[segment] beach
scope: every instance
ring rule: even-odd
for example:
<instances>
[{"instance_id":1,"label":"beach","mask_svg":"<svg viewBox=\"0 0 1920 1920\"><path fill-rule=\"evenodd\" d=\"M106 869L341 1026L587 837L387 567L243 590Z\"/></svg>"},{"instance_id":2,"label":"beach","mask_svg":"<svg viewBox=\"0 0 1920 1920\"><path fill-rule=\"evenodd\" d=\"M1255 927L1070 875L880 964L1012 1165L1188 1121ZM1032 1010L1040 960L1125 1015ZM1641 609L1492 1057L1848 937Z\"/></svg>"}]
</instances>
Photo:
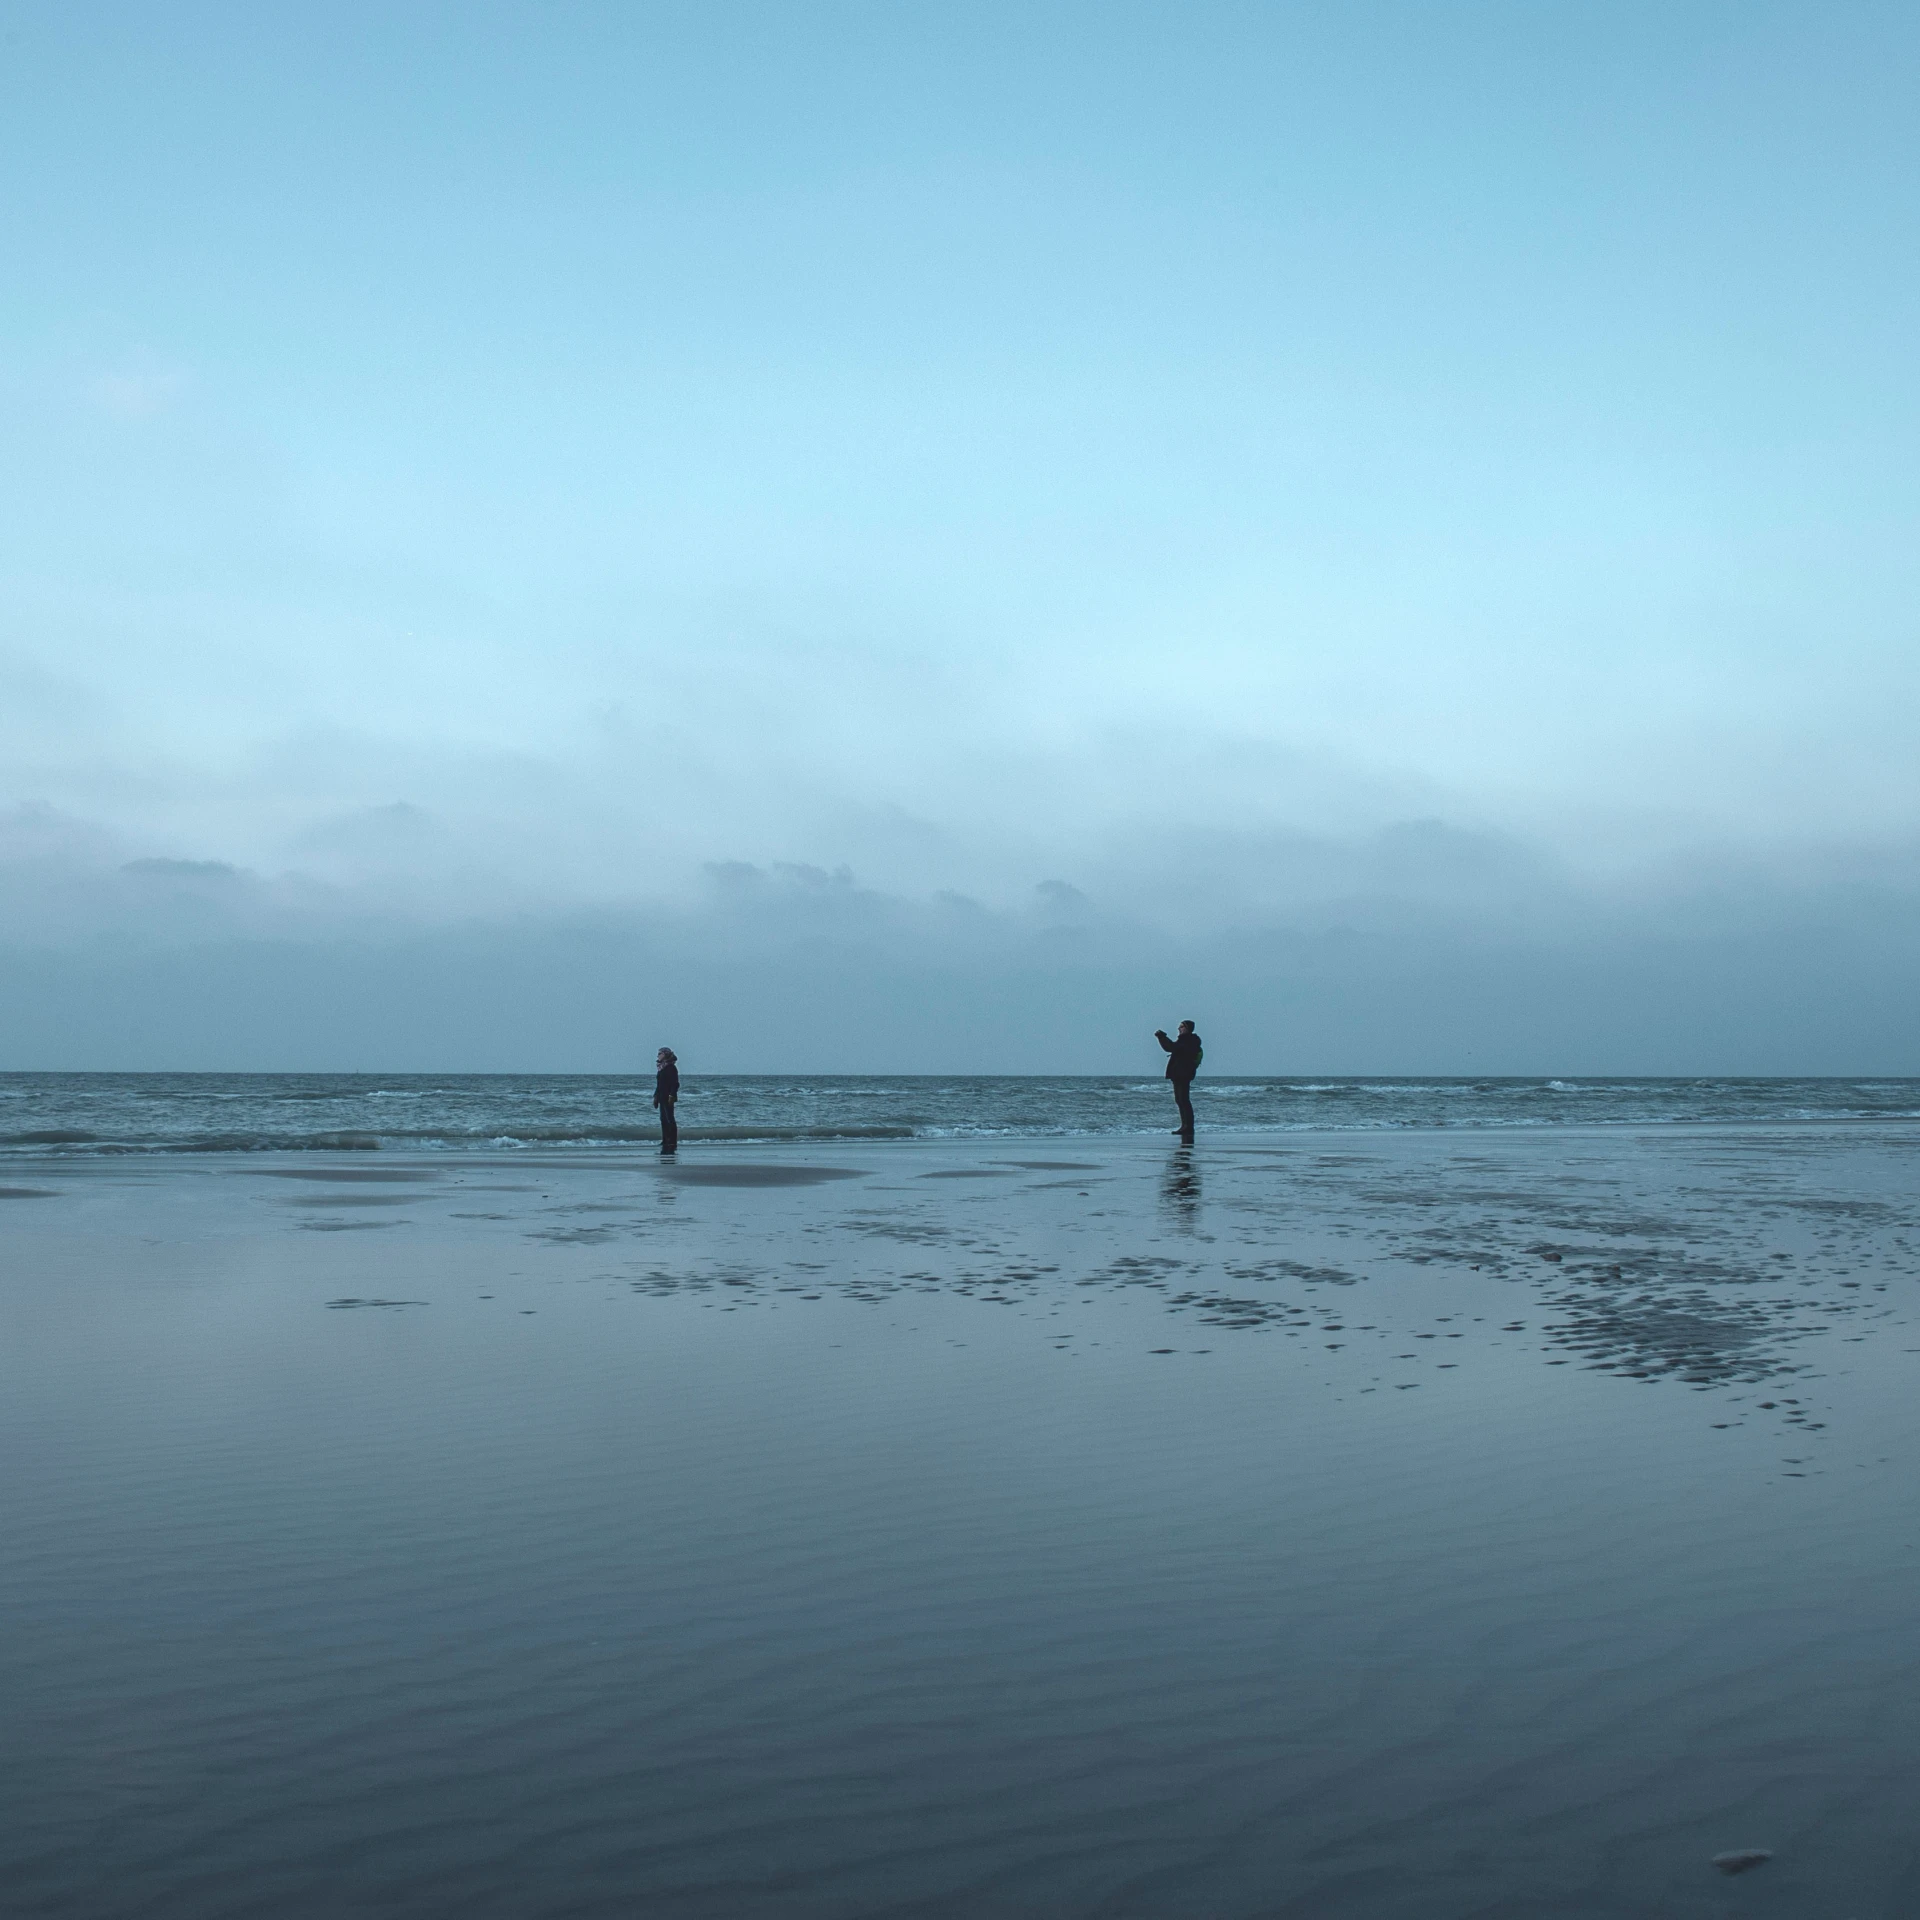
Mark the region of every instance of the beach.
<instances>
[{"instance_id":1,"label":"beach","mask_svg":"<svg viewBox=\"0 0 1920 1920\"><path fill-rule=\"evenodd\" d=\"M774 5L17 5L0 14L6 289L0 370L0 1920L1920 1920L1920 864L1918 6Z\"/></svg>"},{"instance_id":2,"label":"beach","mask_svg":"<svg viewBox=\"0 0 1920 1920\"><path fill-rule=\"evenodd\" d=\"M0 1869L10 1913L53 1916L622 1915L1900 1915L1918 1900L1915 1625L1920 1133L1907 1123L1207 1135L1190 1154L1164 1137L707 1143L666 1166L639 1149L11 1156L0 1178L0 1510L9 1551L0 1596ZM1708 1863L1741 1847L1774 1856L1735 1878Z\"/></svg>"}]
</instances>

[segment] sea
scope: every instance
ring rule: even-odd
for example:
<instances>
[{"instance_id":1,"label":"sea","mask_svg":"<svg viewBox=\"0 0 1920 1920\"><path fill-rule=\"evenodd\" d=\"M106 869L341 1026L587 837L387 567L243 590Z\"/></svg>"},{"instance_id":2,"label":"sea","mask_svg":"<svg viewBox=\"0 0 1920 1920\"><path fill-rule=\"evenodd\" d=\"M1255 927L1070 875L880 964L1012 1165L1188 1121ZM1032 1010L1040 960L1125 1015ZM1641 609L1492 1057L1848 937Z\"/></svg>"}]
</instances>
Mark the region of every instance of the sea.
<instances>
[{"instance_id":1,"label":"sea","mask_svg":"<svg viewBox=\"0 0 1920 1920\"><path fill-rule=\"evenodd\" d=\"M649 1076L149 1073L21 1073L0 1075L0 1154L83 1156L194 1153L624 1149L656 1138ZM1592 1128L1898 1121L1920 1118L1920 1080L1901 1078L1201 1077L1193 1092L1201 1132L1215 1135L1395 1130ZM1164 1080L1138 1076L691 1075L685 1075L679 1110L682 1141L752 1143L1146 1136L1169 1130L1173 1107Z\"/></svg>"}]
</instances>

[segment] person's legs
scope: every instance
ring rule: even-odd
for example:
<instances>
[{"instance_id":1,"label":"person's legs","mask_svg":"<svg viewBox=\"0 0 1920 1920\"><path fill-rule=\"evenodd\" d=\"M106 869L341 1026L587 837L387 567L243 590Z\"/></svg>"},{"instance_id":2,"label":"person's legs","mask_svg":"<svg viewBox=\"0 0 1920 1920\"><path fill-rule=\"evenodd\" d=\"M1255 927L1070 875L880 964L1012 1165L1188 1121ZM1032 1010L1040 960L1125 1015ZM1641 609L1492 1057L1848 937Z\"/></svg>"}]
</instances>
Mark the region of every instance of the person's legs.
<instances>
[{"instance_id":1,"label":"person's legs","mask_svg":"<svg viewBox=\"0 0 1920 1920\"><path fill-rule=\"evenodd\" d=\"M1182 1138L1189 1141L1193 1139L1195 1122L1190 1099L1190 1082L1176 1081L1172 1083L1180 1118L1180 1130Z\"/></svg>"},{"instance_id":2,"label":"person's legs","mask_svg":"<svg viewBox=\"0 0 1920 1920\"><path fill-rule=\"evenodd\" d=\"M662 1133L661 1150L663 1155L677 1152L677 1124L675 1116L675 1102L670 1099L662 1100L660 1111Z\"/></svg>"}]
</instances>

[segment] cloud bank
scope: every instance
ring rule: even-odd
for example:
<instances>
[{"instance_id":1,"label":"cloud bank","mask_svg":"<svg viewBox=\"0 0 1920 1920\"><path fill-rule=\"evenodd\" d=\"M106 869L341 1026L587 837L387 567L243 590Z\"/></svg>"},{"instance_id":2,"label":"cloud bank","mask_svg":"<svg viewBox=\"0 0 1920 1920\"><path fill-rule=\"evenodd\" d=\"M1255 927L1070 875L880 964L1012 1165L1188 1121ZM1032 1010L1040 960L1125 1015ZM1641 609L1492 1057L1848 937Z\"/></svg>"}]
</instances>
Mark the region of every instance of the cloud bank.
<instances>
[{"instance_id":1,"label":"cloud bank","mask_svg":"<svg viewBox=\"0 0 1920 1920\"><path fill-rule=\"evenodd\" d=\"M462 893L458 867L436 870L434 822L392 809L315 840L318 864L269 874L225 862L139 854L108 832L34 808L12 814L0 835L0 1052L12 1068L637 1071L664 1039L704 1071L1129 1071L1153 1066L1151 1027L1195 1016L1220 1071L1250 1073L1884 1073L1920 1071L1920 1023L1909 987L1920 958L1920 847L1787 865L1710 857L1603 886L1525 843L1414 820L1352 838L1165 835L1137 865L1044 880L990 902L949 887L910 893L866 884L851 866L716 860L671 894L577 901ZM358 875L340 866L342 844L363 853L375 851Z\"/></svg>"}]
</instances>

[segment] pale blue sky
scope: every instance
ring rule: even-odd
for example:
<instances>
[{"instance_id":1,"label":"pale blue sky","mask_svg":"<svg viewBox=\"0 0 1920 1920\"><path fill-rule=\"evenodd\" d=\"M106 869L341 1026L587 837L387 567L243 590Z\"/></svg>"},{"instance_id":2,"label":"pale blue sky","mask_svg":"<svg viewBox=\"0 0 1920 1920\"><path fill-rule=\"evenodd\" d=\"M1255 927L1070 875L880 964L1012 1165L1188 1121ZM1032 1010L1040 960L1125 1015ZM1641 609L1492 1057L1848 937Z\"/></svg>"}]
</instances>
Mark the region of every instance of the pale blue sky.
<instances>
[{"instance_id":1,"label":"pale blue sky","mask_svg":"<svg viewBox=\"0 0 1920 1920\"><path fill-rule=\"evenodd\" d=\"M115 1065L141 1032L169 1065L389 1065L410 1030L377 959L457 936L477 979L515 973L498 941L572 940L583 918L626 930L637 994L722 1062L735 1034L727 1002L685 1000L679 975L791 981L837 940L815 1009L827 1036L884 1005L891 1066L991 1065L989 1005L1071 948L1058 1005L1025 1041L1031 1065L1125 1065L1106 1028L1186 981L1246 1036L1244 1068L1339 1070L1388 1031L1419 1047L1433 980L1539 979L1536 1013L1464 985L1457 1033L1413 1066L1920 1068L1920 1032L1895 985L1920 949L1918 686L1920 15L1899 6L0 6L0 895L17 964L118 952L94 995L12 1014L0 1050L19 1064ZM296 1022L220 1047L218 1024L142 1027L166 955L325 955L346 939L372 953L322 1059ZM430 1065L584 1066L625 1045L615 1023L514 1028L496 1012L436 1037ZM1298 940L1366 942L1383 984L1336 1019L1291 988L1284 1019L1260 982L1301 978ZM1610 1026L1552 956L1606 950L1645 1013ZM1700 1052L1698 1016L1765 975L1772 999ZM844 1058L761 1036L740 1068ZM978 917L966 995L952 987L953 913ZM1844 1046L1816 1001L1854 1005Z\"/></svg>"}]
</instances>

